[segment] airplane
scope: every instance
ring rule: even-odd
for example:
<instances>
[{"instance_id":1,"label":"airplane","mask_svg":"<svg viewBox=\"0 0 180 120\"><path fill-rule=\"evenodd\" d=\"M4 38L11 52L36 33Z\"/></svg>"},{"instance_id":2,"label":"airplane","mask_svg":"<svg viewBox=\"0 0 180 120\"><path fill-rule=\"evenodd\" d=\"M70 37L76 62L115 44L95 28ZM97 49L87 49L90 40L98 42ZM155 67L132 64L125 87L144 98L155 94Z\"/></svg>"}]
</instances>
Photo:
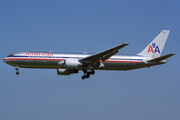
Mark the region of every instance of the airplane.
<instances>
[{"instance_id":1,"label":"airplane","mask_svg":"<svg viewBox=\"0 0 180 120\"><path fill-rule=\"evenodd\" d=\"M4 58L4 62L10 65L15 67L16 73L18 76L19 74L18 68L38 68L53 69L57 69L57 74L60 75L68 75L78 73L81 69L84 73L84 74L81 79L89 78L91 74L92 75L95 74L95 70L125 70L123 71L137 69L147 67L158 65L167 63L166 62L165 58L166 59L176 54L172 53L167 55L161 56L163 49L170 31L171 30L163 30L153 41L149 43L147 47L144 48L139 54L135 55L114 55L119 52L120 49L128 45L128 43L124 43L115 47L106 50L98 53L93 54L83 53L66 53L44 52L28 52L30 51L22 52L17 52L13 54L11 54Z\"/></svg>"}]
</instances>

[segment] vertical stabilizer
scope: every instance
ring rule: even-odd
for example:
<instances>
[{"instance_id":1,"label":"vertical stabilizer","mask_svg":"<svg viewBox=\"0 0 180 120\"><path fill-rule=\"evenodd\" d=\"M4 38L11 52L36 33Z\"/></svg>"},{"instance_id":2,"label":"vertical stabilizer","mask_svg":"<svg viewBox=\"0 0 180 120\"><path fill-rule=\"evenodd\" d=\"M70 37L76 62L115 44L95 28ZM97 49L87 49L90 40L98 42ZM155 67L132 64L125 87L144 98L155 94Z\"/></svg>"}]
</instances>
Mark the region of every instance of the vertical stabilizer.
<instances>
[{"instance_id":1,"label":"vertical stabilizer","mask_svg":"<svg viewBox=\"0 0 180 120\"><path fill-rule=\"evenodd\" d=\"M162 52L168 36L170 31L171 30L163 30L149 45L141 52L137 55L145 56L150 57L151 57L155 58L160 57Z\"/></svg>"}]
</instances>

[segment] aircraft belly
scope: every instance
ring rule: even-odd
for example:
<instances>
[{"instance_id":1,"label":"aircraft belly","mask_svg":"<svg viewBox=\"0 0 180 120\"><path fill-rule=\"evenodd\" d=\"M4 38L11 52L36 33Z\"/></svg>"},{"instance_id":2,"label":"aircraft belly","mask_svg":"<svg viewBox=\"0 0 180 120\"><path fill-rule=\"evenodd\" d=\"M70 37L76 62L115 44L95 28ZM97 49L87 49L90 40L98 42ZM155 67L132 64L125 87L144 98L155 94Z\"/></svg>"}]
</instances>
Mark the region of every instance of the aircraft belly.
<instances>
[{"instance_id":1,"label":"aircraft belly","mask_svg":"<svg viewBox=\"0 0 180 120\"><path fill-rule=\"evenodd\" d=\"M129 70L139 68L145 67L145 63L144 62L138 63L122 63L124 62L120 63L106 62L103 63L105 67L102 69L109 70Z\"/></svg>"},{"instance_id":2,"label":"aircraft belly","mask_svg":"<svg viewBox=\"0 0 180 120\"><path fill-rule=\"evenodd\" d=\"M59 61L47 61L33 60L22 60L18 61L19 60L11 62L12 65L15 66L27 68L57 68L58 67L57 64Z\"/></svg>"}]
</instances>

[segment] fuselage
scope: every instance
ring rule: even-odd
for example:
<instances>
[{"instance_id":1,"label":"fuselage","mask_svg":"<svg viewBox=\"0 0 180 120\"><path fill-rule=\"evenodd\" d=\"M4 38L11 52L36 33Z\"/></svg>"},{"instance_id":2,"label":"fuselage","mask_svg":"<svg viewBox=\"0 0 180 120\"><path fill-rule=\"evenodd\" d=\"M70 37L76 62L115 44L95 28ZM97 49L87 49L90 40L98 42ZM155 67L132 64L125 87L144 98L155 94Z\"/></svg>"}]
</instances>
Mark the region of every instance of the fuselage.
<instances>
[{"instance_id":1,"label":"fuselage","mask_svg":"<svg viewBox=\"0 0 180 120\"><path fill-rule=\"evenodd\" d=\"M67 68L64 66L59 66L59 62L67 60L78 60L86 57L91 55L93 54L81 53L83 54L77 53L65 53L39 52L16 52L18 53L11 54L5 58L4 57L4 62L12 66L26 68L47 68L52 69L63 68ZM162 64L162 62L154 63L146 63L146 60L151 58L147 58L143 56L133 55L134 56L126 55L115 55L104 61L100 60L99 62L103 65L101 65L98 67L92 68L95 70L128 70L140 68L144 67L148 67L154 65ZM74 69L78 70L89 69L87 68L83 68L85 67L81 66Z\"/></svg>"}]
</instances>

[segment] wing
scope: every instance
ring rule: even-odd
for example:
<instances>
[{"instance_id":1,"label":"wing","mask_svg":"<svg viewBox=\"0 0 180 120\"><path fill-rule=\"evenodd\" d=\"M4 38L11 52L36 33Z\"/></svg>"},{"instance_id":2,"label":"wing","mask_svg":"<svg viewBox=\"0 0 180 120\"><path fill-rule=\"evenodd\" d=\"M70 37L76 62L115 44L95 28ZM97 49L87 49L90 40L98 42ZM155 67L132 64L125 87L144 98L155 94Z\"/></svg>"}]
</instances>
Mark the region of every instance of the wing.
<instances>
[{"instance_id":1,"label":"wing","mask_svg":"<svg viewBox=\"0 0 180 120\"><path fill-rule=\"evenodd\" d=\"M84 58L79 60L79 62L85 63L90 64L88 63L93 63L95 61L99 61L100 60L105 61L106 60L117 53L118 52L120 52L118 50L124 47L130 43L124 43L120 45L107 50L100 52L90 56Z\"/></svg>"}]
</instances>

